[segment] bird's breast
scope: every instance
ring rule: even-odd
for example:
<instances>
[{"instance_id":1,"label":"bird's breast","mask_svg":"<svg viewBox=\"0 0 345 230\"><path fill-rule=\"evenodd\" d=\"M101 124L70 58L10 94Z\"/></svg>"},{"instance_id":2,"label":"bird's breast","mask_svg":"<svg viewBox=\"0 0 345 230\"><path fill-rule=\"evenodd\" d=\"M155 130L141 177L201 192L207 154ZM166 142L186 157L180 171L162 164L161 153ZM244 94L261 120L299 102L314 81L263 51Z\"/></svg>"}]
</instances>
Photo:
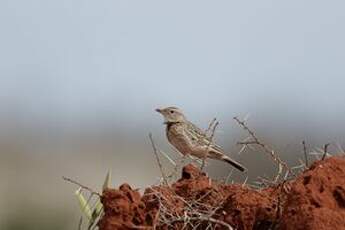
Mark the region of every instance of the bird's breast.
<instances>
[{"instance_id":1,"label":"bird's breast","mask_svg":"<svg viewBox=\"0 0 345 230\"><path fill-rule=\"evenodd\" d=\"M167 138L170 143L171 144L181 153L185 155L185 154L189 154L191 151L191 144L186 135L185 136L184 128L183 124L172 124L169 128L167 125L166 132Z\"/></svg>"}]
</instances>

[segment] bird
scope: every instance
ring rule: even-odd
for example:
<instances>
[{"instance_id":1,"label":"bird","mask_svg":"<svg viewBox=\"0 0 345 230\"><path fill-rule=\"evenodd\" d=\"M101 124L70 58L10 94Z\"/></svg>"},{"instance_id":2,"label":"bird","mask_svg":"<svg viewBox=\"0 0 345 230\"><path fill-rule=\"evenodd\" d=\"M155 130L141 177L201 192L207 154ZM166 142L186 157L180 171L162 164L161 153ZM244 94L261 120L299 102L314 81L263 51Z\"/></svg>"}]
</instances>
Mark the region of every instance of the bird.
<instances>
[{"instance_id":1,"label":"bird","mask_svg":"<svg viewBox=\"0 0 345 230\"><path fill-rule=\"evenodd\" d=\"M248 170L244 166L227 156L221 148L211 140L212 138L207 136L206 132L199 128L187 119L182 110L174 106L163 108L157 108L156 111L162 115L164 119L164 123L166 126L166 135L169 142L171 144L184 156L189 155L202 159L209 158L223 161L228 163L238 170L243 172Z\"/></svg>"}]
</instances>

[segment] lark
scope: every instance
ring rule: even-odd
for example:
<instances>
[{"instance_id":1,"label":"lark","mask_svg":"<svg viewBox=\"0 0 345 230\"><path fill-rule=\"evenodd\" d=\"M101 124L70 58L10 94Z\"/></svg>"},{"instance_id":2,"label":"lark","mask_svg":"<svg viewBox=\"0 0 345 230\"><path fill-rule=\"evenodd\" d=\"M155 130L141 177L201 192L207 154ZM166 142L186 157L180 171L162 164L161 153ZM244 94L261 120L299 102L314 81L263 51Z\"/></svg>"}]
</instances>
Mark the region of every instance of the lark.
<instances>
[{"instance_id":1,"label":"lark","mask_svg":"<svg viewBox=\"0 0 345 230\"><path fill-rule=\"evenodd\" d=\"M175 107L166 107L168 108L156 109L164 118L164 123L166 126L166 133L168 141L183 155L188 155L188 154L201 159L209 158L224 161L230 164L237 169L241 171L246 171L246 168L239 163L227 156L222 149L211 140L211 137L208 137L205 132L189 121L187 119L183 113L179 108Z\"/></svg>"}]
</instances>

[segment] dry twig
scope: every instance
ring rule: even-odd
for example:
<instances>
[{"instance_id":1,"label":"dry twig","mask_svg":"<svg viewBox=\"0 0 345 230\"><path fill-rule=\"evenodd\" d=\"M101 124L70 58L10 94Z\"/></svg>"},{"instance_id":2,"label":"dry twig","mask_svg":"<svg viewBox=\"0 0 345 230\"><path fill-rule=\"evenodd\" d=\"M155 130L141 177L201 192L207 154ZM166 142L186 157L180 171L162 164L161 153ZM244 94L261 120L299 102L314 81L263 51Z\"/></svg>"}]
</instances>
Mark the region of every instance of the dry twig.
<instances>
[{"instance_id":1,"label":"dry twig","mask_svg":"<svg viewBox=\"0 0 345 230\"><path fill-rule=\"evenodd\" d=\"M166 176L164 172L163 167L161 163L160 159L158 155L158 151L155 144L151 133L149 133L149 136L153 150L159 167L162 175L163 180L166 186L169 186L169 184Z\"/></svg>"},{"instance_id":2,"label":"dry twig","mask_svg":"<svg viewBox=\"0 0 345 230\"><path fill-rule=\"evenodd\" d=\"M187 217L177 218L171 221L170 224L173 224L175 222L186 222L187 218L188 218L188 221L207 221L216 224L220 225L227 228L227 229L231 230L235 229L230 226L230 225L223 221L219 220L216 219L211 217L200 215L201 216L194 217Z\"/></svg>"},{"instance_id":3,"label":"dry twig","mask_svg":"<svg viewBox=\"0 0 345 230\"><path fill-rule=\"evenodd\" d=\"M217 118L213 118L209 124L208 128L205 130L205 132L206 136L208 133L209 132L213 129L213 126L217 120L215 119Z\"/></svg>"},{"instance_id":4,"label":"dry twig","mask_svg":"<svg viewBox=\"0 0 345 230\"><path fill-rule=\"evenodd\" d=\"M327 151L329 146L331 143L328 143L324 145L324 152L322 158L323 161L327 155Z\"/></svg>"},{"instance_id":5,"label":"dry twig","mask_svg":"<svg viewBox=\"0 0 345 230\"><path fill-rule=\"evenodd\" d=\"M247 126L245 122L240 120L238 117L234 117L233 119L245 130L249 133L250 137L251 140L246 141L238 142L238 144L246 146L255 145L257 145L261 147L264 151L265 152L269 154L273 161L277 163L278 165L278 169L279 169L276 179L275 177L275 182L277 182L280 177L281 177L283 172L282 169L283 167L290 174L295 175L285 162L283 162L273 149L269 148L268 145L267 145L260 140L258 138L252 130Z\"/></svg>"},{"instance_id":6,"label":"dry twig","mask_svg":"<svg viewBox=\"0 0 345 230\"><path fill-rule=\"evenodd\" d=\"M63 180L67 181L76 185L77 185L83 189L84 189L90 192L91 194L96 195L100 197L101 195L101 194L86 186L74 180L63 176L63 178L62 176Z\"/></svg>"},{"instance_id":7,"label":"dry twig","mask_svg":"<svg viewBox=\"0 0 345 230\"><path fill-rule=\"evenodd\" d=\"M192 198L187 200L172 191L173 193L166 196L161 192L155 189L156 188L151 188L153 191L145 195L154 195L154 199L158 199L158 208L153 228L161 227L166 225L170 230L177 226L174 224L181 221L183 224L182 230L188 227L195 229L203 223L208 222L206 229L214 229L218 225L231 230L233 229L230 225L223 221L214 218L216 211L220 209L226 199L220 194L216 193L219 195L219 201L218 205L210 205L202 202L203 199L212 193L212 189L198 199ZM178 200L183 203L183 209L175 209L175 204L174 203Z\"/></svg>"},{"instance_id":8,"label":"dry twig","mask_svg":"<svg viewBox=\"0 0 345 230\"><path fill-rule=\"evenodd\" d=\"M305 140L302 141L304 155L305 159L305 164L308 169L309 164L308 163L308 161L307 150Z\"/></svg>"},{"instance_id":9,"label":"dry twig","mask_svg":"<svg viewBox=\"0 0 345 230\"><path fill-rule=\"evenodd\" d=\"M78 226L78 230L82 230L82 224L83 220L82 215L79 220Z\"/></svg>"}]
</instances>

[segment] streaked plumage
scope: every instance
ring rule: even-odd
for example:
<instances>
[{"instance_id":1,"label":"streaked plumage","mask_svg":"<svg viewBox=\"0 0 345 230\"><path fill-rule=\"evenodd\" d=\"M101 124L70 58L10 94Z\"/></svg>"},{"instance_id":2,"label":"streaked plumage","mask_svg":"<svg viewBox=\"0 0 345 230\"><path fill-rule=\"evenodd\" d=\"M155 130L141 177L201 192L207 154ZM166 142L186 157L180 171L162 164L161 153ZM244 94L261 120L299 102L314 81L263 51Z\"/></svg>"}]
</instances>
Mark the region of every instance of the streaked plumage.
<instances>
[{"instance_id":1,"label":"streaked plumage","mask_svg":"<svg viewBox=\"0 0 345 230\"><path fill-rule=\"evenodd\" d=\"M185 155L189 154L196 157L203 159L205 156L209 158L221 160L226 162L230 164L237 169L241 171L247 170L242 165L228 157L220 147L212 142L205 132L187 120L182 111L176 107L168 107L163 109L157 109L156 111L162 114L165 120L166 128L166 133L168 140L181 154Z\"/></svg>"}]
</instances>

